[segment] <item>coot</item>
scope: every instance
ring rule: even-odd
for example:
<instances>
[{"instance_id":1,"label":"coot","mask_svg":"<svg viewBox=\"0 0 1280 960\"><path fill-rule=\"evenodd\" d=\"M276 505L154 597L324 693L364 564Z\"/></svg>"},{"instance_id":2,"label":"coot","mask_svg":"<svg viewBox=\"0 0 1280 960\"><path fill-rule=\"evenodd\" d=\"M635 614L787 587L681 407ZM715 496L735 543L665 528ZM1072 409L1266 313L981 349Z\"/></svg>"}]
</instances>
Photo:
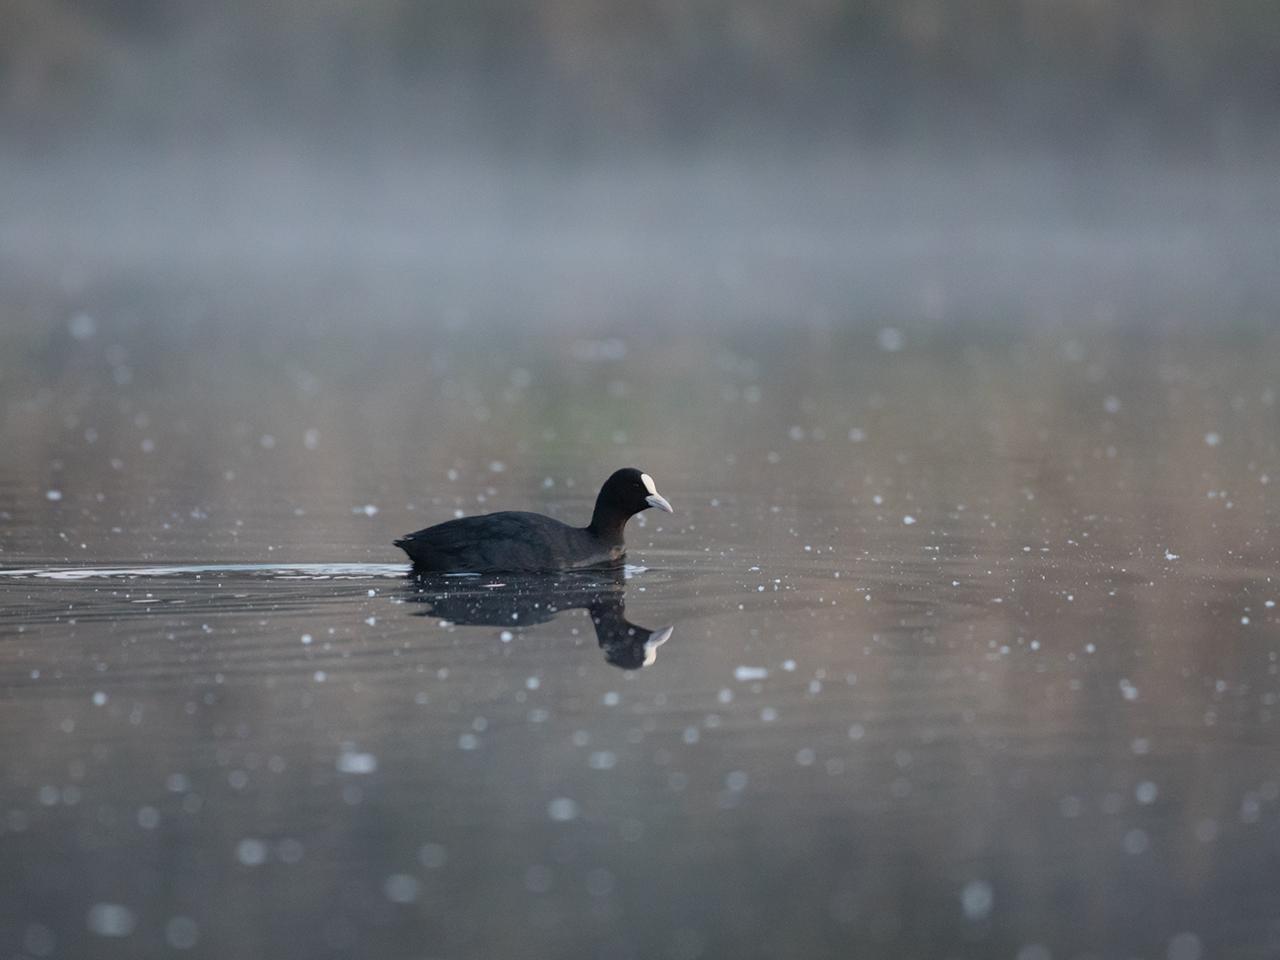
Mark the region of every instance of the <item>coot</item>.
<instances>
[{"instance_id":1,"label":"coot","mask_svg":"<svg viewBox=\"0 0 1280 960\"><path fill-rule=\"evenodd\" d=\"M543 572L620 564L625 554L624 527L631 516L653 506L672 513L671 504L658 493L651 477L635 468L623 468L611 475L599 492L590 524L582 528L571 526L553 518L531 512L507 511L453 520L423 529L393 542L409 555L416 573L477 572Z\"/></svg>"}]
</instances>

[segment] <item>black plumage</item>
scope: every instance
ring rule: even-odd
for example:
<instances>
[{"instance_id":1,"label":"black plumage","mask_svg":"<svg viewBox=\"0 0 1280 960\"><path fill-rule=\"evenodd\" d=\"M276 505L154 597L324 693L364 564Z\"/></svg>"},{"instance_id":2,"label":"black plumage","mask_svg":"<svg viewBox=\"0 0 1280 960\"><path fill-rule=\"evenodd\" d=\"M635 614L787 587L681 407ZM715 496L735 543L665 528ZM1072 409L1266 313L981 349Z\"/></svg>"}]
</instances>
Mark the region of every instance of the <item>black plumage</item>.
<instances>
[{"instance_id":1,"label":"black plumage","mask_svg":"<svg viewBox=\"0 0 1280 960\"><path fill-rule=\"evenodd\" d=\"M634 467L617 470L601 487L589 525L579 528L544 515L521 511L508 511L451 520L408 535L394 542L412 559L415 572L549 572L620 564L625 556L624 526L631 516L653 506L671 513L671 505L658 493L651 478Z\"/></svg>"}]
</instances>

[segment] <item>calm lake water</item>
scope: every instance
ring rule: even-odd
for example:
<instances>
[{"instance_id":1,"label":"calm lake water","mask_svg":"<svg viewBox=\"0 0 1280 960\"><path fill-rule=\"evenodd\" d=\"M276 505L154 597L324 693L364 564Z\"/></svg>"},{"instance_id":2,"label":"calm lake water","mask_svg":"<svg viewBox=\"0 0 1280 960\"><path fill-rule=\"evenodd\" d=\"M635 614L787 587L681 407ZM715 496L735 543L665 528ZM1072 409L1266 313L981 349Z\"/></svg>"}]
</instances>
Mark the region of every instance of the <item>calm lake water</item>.
<instances>
[{"instance_id":1,"label":"calm lake water","mask_svg":"<svg viewBox=\"0 0 1280 960\"><path fill-rule=\"evenodd\" d=\"M1061 245L1073 283L1052 286L1054 256L1004 287L940 271L902 300L865 256L852 277L830 260L729 258L697 276L649 263L668 282L646 298L600 271L522 260L488 298L380 269L353 276L303 264L268 274L225 264L206 274L85 266L5 282L0 347L0 949L3 957L535 957L1256 958L1280 956L1280 356L1275 280L1215 285L1197 249L1130 256L1123 271L1079 258L1079 237ZM624 464L648 470L677 511L633 519L622 576L411 580L392 538L456 515L519 507L585 523L599 482ZM1013 237L998 263L1027 266ZM801 287L817 291L803 309L785 306ZM857 309L840 306L865 281Z\"/></svg>"}]
</instances>

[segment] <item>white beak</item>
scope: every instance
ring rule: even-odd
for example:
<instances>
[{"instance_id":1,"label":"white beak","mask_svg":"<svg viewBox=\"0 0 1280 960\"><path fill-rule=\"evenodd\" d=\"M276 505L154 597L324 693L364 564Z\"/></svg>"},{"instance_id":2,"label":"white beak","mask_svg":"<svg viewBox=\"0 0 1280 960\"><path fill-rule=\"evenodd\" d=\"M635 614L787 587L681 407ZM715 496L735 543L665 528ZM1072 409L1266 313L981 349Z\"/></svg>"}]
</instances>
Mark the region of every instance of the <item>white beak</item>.
<instances>
[{"instance_id":1,"label":"white beak","mask_svg":"<svg viewBox=\"0 0 1280 960\"><path fill-rule=\"evenodd\" d=\"M660 494L655 493L646 497L646 502L649 506L657 508L665 512L670 513L674 512L670 503Z\"/></svg>"}]
</instances>

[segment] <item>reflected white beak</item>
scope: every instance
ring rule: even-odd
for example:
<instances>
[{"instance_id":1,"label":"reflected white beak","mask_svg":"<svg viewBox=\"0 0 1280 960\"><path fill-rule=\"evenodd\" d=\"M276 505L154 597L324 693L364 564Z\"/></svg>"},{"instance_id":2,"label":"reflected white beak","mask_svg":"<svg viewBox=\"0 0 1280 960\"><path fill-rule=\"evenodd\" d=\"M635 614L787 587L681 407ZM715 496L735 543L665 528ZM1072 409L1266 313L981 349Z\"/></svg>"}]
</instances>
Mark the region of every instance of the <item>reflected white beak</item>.
<instances>
[{"instance_id":1,"label":"reflected white beak","mask_svg":"<svg viewBox=\"0 0 1280 960\"><path fill-rule=\"evenodd\" d=\"M646 502L650 507L655 507L668 513L674 513L673 508L669 502L659 494L655 493L646 497Z\"/></svg>"},{"instance_id":2,"label":"reflected white beak","mask_svg":"<svg viewBox=\"0 0 1280 960\"><path fill-rule=\"evenodd\" d=\"M652 665L656 660L657 648L667 641L673 632L674 626L668 626L653 632L645 644L644 655L644 666Z\"/></svg>"}]
</instances>

